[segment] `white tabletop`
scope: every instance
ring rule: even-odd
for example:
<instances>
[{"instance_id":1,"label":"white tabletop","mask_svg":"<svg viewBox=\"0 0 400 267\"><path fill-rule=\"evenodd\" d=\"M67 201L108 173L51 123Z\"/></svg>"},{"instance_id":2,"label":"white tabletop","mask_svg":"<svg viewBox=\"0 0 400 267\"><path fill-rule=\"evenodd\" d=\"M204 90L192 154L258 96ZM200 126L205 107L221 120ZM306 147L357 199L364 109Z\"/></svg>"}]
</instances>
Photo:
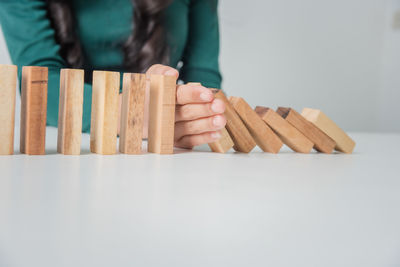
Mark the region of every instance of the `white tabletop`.
<instances>
[{"instance_id":1,"label":"white tabletop","mask_svg":"<svg viewBox=\"0 0 400 267\"><path fill-rule=\"evenodd\" d=\"M120 155L102 156L89 153L89 135L83 135L83 156L65 156L56 154L56 128L47 128L46 156L0 156L0 267L119 266L308 266L363 266L400 266L400 134L351 134L357 143L354 155L296 154L285 148L277 155L262 153L257 149L249 154L228 153L224 155L208 152L208 146L200 147L196 151L164 156L149 154L137 156Z\"/></svg>"}]
</instances>

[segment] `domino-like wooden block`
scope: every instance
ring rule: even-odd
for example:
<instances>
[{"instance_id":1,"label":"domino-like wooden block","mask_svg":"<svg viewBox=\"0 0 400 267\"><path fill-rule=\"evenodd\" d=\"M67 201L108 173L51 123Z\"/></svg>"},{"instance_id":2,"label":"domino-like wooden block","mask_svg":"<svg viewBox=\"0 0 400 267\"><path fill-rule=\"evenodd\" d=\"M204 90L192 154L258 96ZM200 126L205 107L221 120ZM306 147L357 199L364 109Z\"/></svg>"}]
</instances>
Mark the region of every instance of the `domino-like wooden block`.
<instances>
[{"instance_id":1,"label":"domino-like wooden block","mask_svg":"<svg viewBox=\"0 0 400 267\"><path fill-rule=\"evenodd\" d=\"M311 141L314 143L314 147L317 151L329 154L332 152L336 144L333 140L312 123L308 121L296 111L290 108L279 107L276 112L281 116L298 130Z\"/></svg>"},{"instance_id":2,"label":"domino-like wooden block","mask_svg":"<svg viewBox=\"0 0 400 267\"><path fill-rule=\"evenodd\" d=\"M262 120L257 114L243 98L237 97L230 97L229 100L236 111L250 132L254 139L257 145L265 152L278 153L281 148L283 144L279 138Z\"/></svg>"},{"instance_id":3,"label":"domino-like wooden block","mask_svg":"<svg viewBox=\"0 0 400 267\"><path fill-rule=\"evenodd\" d=\"M92 101L90 143L91 152L106 155L111 155L116 153L118 122L119 100L120 76L120 72L97 71L93 71Z\"/></svg>"},{"instance_id":4,"label":"domino-like wooden block","mask_svg":"<svg viewBox=\"0 0 400 267\"><path fill-rule=\"evenodd\" d=\"M208 144L210 148L213 152L220 153L225 153L229 151L234 145L233 141L225 127L220 131L221 135L221 138L218 140L212 143L210 143Z\"/></svg>"},{"instance_id":5,"label":"domino-like wooden block","mask_svg":"<svg viewBox=\"0 0 400 267\"><path fill-rule=\"evenodd\" d=\"M254 140L252 136L239 116L236 112L234 108L225 95L221 90L214 91L215 98L221 99L225 104L225 111L224 115L225 115L227 121L226 128L234 144L233 149L239 152L248 153L256 146L256 142Z\"/></svg>"},{"instance_id":6,"label":"domino-like wooden block","mask_svg":"<svg viewBox=\"0 0 400 267\"><path fill-rule=\"evenodd\" d=\"M62 69L60 73L60 89L59 104L58 131L57 152L67 155L80 155L81 147L83 103L84 85L84 71L76 69Z\"/></svg>"},{"instance_id":7,"label":"domino-like wooden block","mask_svg":"<svg viewBox=\"0 0 400 267\"><path fill-rule=\"evenodd\" d=\"M141 154L143 131L145 101L146 79L145 74L125 73L123 77L123 84L122 103L120 132L119 149L121 153L130 154Z\"/></svg>"},{"instance_id":8,"label":"domino-like wooden block","mask_svg":"<svg viewBox=\"0 0 400 267\"><path fill-rule=\"evenodd\" d=\"M151 75L150 80L150 98L149 119L148 142L148 152L160 154L173 154L174 140L175 114L176 94L176 78L173 76L155 75Z\"/></svg>"},{"instance_id":9,"label":"domino-like wooden block","mask_svg":"<svg viewBox=\"0 0 400 267\"><path fill-rule=\"evenodd\" d=\"M256 113L270 126L286 145L296 152L303 153L309 153L312 149L314 144L293 126L279 115L273 110L269 108L265 107L257 106L255 109Z\"/></svg>"},{"instance_id":10,"label":"domino-like wooden block","mask_svg":"<svg viewBox=\"0 0 400 267\"><path fill-rule=\"evenodd\" d=\"M328 117L324 113L319 110L307 108L304 108L301 115L311 122L315 125L327 135L336 142L335 150L349 154L353 152L355 146L355 142L338 126Z\"/></svg>"},{"instance_id":11,"label":"domino-like wooden block","mask_svg":"<svg viewBox=\"0 0 400 267\"><path fill-rule=\"evenodd\" d=\"M48 73L48 67L26 66L22 70L21 93L21 105L20 148L20 152L29 155L45 155L45 150L46 126L47 108Z\"/></svg>"},{"instance_id":12,"label":"domino-like wooden block","mask_svg":"<svg viewBox=\"0 0 400 267\"><path fill-rule=\"evenodd\" d=\"M17 72L17 66L11 65L0 65L0 155L12 155L14 152L14 137L15 115L15 107Z\"/></svg>"},{"instance_id":13,"label":"domino-like wooden block","mask_svg":"<svg viewBox=\"0 0 400 267\"><path fill-rule=\"evenodd\" d=\"M221 138L218 140L214 142L208 144L211 150L212 151L218 153L225 153L229 151L234 145L233 141L228 132L226 128L225 127L220 131L221 135ZM220 90L215 89L211 89L214 95ZM197 85L202 85L199 83L190 83L188 84Z\"/></svg>"}]
</instances>

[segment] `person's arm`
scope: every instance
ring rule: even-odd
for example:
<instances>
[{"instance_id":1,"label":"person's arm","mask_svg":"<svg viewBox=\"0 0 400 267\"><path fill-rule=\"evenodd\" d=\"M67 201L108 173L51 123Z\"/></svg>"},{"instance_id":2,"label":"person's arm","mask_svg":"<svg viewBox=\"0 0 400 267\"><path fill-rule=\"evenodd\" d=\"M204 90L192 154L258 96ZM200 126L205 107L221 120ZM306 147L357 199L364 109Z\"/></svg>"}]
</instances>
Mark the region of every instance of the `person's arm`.
<instances>
[{"instance_id":1,"label":"person's arm","mask_svg":"<svg viewBox=\"0 0 400 267\"><path fill-rule=\"evenodd\" d=\"M49 68L48 95L47 120L47 125L57 126L58 118L59 88L59 75L61 68L66 68L66 65L59 53L60 46L55 42L55 33L47 17L46 4L44 0L0 0L0 22L13 64L18 65L20 79L23 66L44 66ZM91 94L91 84L85 84L84 93L83 122L83 126L82 130L86 132L90 130Z\"/></svg>"},{"instance_id":2,"label":"person's arm","mask_svg":"<svg viewBox=\"0 0 400 267\"><path fill-rule=\"evenodd\" d=\"M189 23L189 30L188 39L182 60L183 64L180 77L185 82L200 82L204 86L210 88L221 88L221 80L222 80L219 68L219 32L218 13L217 8L218 4L218 0L190 0L190 10L188 15Z\"/></svg>"}]
</instances>

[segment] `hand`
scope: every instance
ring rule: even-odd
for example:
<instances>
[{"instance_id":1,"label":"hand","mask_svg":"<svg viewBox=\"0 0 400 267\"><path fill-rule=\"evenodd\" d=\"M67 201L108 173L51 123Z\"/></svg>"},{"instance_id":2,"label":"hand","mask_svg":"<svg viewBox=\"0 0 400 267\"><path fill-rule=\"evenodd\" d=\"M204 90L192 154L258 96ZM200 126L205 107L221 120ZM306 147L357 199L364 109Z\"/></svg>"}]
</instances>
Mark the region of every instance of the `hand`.
<instances>
[{"instance_id":1,"label":"hand","mask_svg":"<svg viewBox=\"0 0 400 267\"><path fill-rule=\"evenodd\" d=\"M201 144L210 143L218 140L221 136L219 131L225 127L226 120L223 114L225 110L225 104L220 99L215 99L211 90L199 85L187 84L187 85L177 85L177 92L175 122L175 134L174 139L176 147L186 148L190 149ZM157 74L174 76L178 79L179 72L171 67L160 65L153 65L146 73L148 79L151 74ZM148 121L148 109L145 113L145 122ZM147 124L145 134L147 137ZM149 100L149 94L145 99ZM148 102L145 106L148 107Z\"/></svg>"}]
</instances>

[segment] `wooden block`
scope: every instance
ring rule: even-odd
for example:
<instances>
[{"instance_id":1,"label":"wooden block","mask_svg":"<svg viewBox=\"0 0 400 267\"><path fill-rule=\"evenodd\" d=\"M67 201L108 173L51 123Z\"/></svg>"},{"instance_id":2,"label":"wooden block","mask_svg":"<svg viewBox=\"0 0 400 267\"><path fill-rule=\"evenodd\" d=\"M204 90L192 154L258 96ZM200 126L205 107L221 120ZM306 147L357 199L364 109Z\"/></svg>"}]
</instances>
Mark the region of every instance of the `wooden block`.
<instances>
[{"instance_id":1,"label":"wooden block","mask_svg":"<svg viewBox=\"0 0 400 267\"><path fill-rule=\"evenodd\" d=\"M279 107L276 112L281 116L298 130L311 141L314 143L314 147L317 151L330 154L333 150L336 144L333 140L312 123L308 121L302 116L294 110L289 108Z\"/></svg>"},{"instance_id":2,"label":"wooden block","mask_svg":"<svg viewBox=\"0 0 400 267\"><path fill-rule=\"evenodd\" d=\"M45 155L45 149L46 126L47 108L48 67L26 66L22 68L21 95L20 145L20 152L30 155Z\"/></svg>"},{"instance_id":3,"label":"wooden block","mask_svg":"<svg viewBox=\"0 0 400 267\"><path fill-rule=\"evenodd\" d=\"M237 151L245 153L249 153L256 145L255 141L246 127L242 121L232 105L226 97L222 90L213 89L214 95L215 93L215 98L221 99L225 104L225 111L224 115L225 115L227 121L226 126L227 131L232 139L234 144L233 148Z\"/></svg>"},{"instance_id":4,"label":"wooden block","mask_svg":"<svg viewBox=\"0 0 400 267\"><path fill-rule=\"evenodd\" d=\"M232 105L242 120L253 137L257 145L265 152L278 153L281 148L283 144L279 138L262 120L257 114L243 98L237 97L230 97L229 100Z\"/></svg>"},{"instance_id":5,"label":"wooden block","mask_svg":"<svg viewBox=\"0 0 400 267\"><path fill-rule=\"evenodd\" d=\"M353 152L355 146L355 142L340 128L328 117L324 113L319 110L308 108L304 108L301 115L316 126L336 142L335 150L349 154Z\"/></svg>"},{"instance_id":6,"label":"wooden block","mask_svg":"<svg viewBox=\"0 0 400 267\"><path fill-rule=\"evenodd\" d=\"M257 106L255 109L256 113L270 126L286 145L296 152L303 153L309 153L312 149L314 144L293 126L279 115L273 110L265 107Z\"/></svg>"},{"instance_id":7,"label":"wooden block","mask_svg":"<svg viewBox=\"0 0 400 267\"><path fill-rule=\"evenodd\" d=\"M14 152L14 137L15 115L16 84L17 78L17 66L11 65L0 65L0 131L0 155L12 155Z\"/></svg>"},{"instance_id":8,"label":"wooden block","mask_svg":"<svg viewBox=\"0 0 400 267\"><path fill-rule=\"evenodd\" d=\"M67 155L80 155L82 124L83 104L84 82L84 71L76 69L61 69L60 74L60 89L59 104L58 125L58 129L57 152Z\"/></svg>"},{"instance_id":9,"label":"wooden block","mask_svg":"<svg viewBox=\"0 0 400 267\"><path fill-rule=\"evenodd\" d=\"M176 78L173 76L151 75L150 80L150 97L149 120L148 147L148 152L162 154L173 154L174 140L175 114L176 90Z\"/></svg>"},{"instance_id":10,"label":"wooden block","mask_svg":"<svg viewBox=\"0 0 400 267\"><path fill-rule=\"evenodd\" d=\"M143 131L145 101L146 77L144 74L125 73L123 77L122 109L121 112L121 125L119 145L119 149L121 153L130 154L141 154Z\"/></svg>"},{"instance_id":11,"label":"wooden block","mask_svg":"<svg viewBox=\"0 0 400 267\"><path fill-rule=\"evenodd\" d=\"M92 105L90 140L90 146L91 152L106 155L111 155L116 153L118 122L119 100L120 76L120 72L97 71L93 71Z\"/></svg>"},{"instance_id":12,"label":"wooden block","mask_svg":"<svg viewBox=\"0 0 400 267\"><path fill-rule=\"evenodd\" d=\"M212 143L210 143L208 144L210 148L213 152L220 153L225 153L231 149L234 145L233 141L225 127L220 131L221 135L221 138L218 140Z\"/></svg>"}]
</instances>

